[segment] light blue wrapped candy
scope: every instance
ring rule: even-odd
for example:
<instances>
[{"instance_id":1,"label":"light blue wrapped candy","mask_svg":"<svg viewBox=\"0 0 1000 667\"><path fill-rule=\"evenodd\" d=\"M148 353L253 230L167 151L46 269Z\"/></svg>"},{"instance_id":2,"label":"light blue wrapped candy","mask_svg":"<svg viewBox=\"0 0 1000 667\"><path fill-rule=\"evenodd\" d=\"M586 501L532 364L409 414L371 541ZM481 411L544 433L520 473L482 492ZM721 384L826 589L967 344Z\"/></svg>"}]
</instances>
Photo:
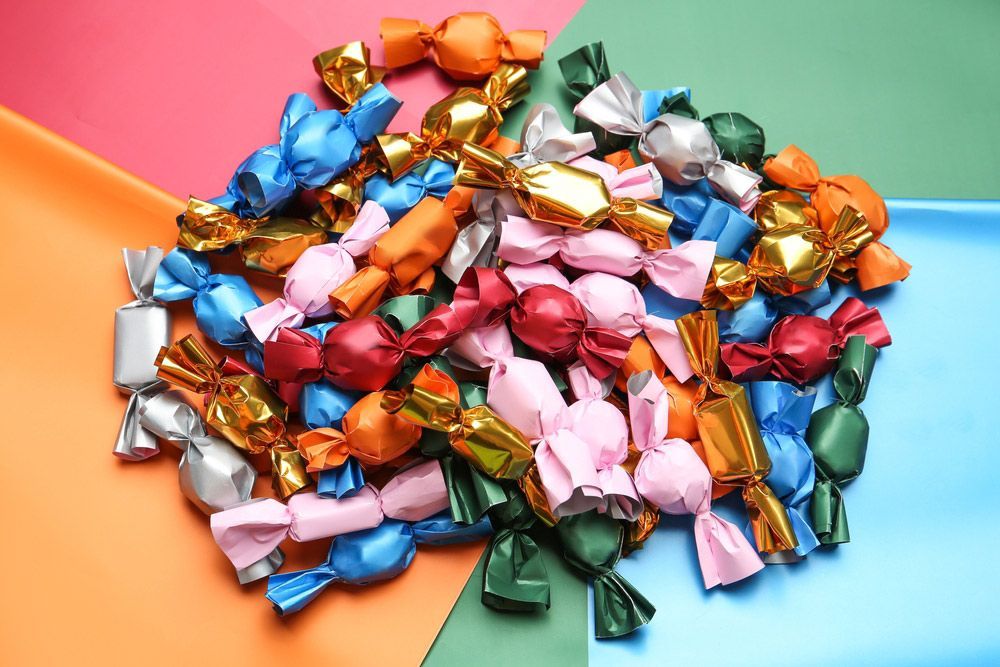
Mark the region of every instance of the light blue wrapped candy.
<instances>
[{"instance_id":1,"label":"light blue wrapped candy","mask_svg":"<svg viewBox=\"0 0 1000 667\"><path fill-rule=\"evenodd\" d=\"M378 173L372 176L365 185L364 196L365 200L373 200L380 204L389 216L390 222L394 223L427 196L442 198L451 190L455 173L454 167L437 159L429 161L422 173L410 172L394 181L384 174Z\"/></svg>"},{"instance_id":2,"label":"light blue wrapped candy","mask_svg":"<svg viewBox=\"0 0 1000 667\"><path fill-rule=\"evenodd\" d=\"M783 297L776 295L767 294L762 290L757 290L751 299L740 307L732 311L718 311L719 337L722 343L749 342L759 342L767 338L775 323L784 316L794 314L807 314L829 303L831 299L830 285L825 281L817 288L791 296Z\"/></svg>"},{"instance_id":3,"label":"light blue wrapped candy","mask_svg":"<svg viewBox=\"0 0 1000 667\"><path fill-rule=\"evenodd\" d=\"M358 461L351 456L344 463L334 468L320 471L317 486L317 494L323 497L339 499L355 495L365 484L363 472Z\"/></svg>"},{"instance_id":4,"label":"light blue wrapped candy","mask_svg":"<svg viewBox=\"0 0 1000 667\"><path fill-rule=\"evenodd\" d=\"M297 188L310 189L325 185L358 161L361 154L361 144L369 142L378 134L384 131L400 107L401 103L380 83L371 87L346 114L336 110L319 110L310 97L303 93L295 93L288 98L279 125L279 143L265 146L255 151L239 165L224 195L211 200L241 215L260 217L282 208L294 195Z\"/></svg>"},{"instance_id":5,"label":"light blue wrapped candy","mask_svg":"<svg viewBox=\"0 0 1000 667\"><path fill-rule=\"evenodd\" d=\"M758 230L756 223L738 208L717 198L706 178L688 186L680 186L664 178L662 204L676 216L670 230L683 238L717 241L717 256L744 261L749 255L748 243Z\"/></svg>"},{"instance_id":6,"label":"light blue wrapped candy","mask_svg":"<svg viewBox=\"0 0 1000 667\"><path fill-rule=\"evenodd\" d=\"M257 341L241 317L246 311L261 306L262 302L243 276L211 273L211 267L205 255L185 248L175 248L162 260L156 275L153 294L155 299L165 302L170 302L191 299L198 327L207 337L227 348L250 350ZM253 367L252 354L248 354L248 361Z\"/></svg>"},{"instance_id":7,"label":"light blue wrapped candy","mask_svg":"<svg viewBox=\"0 0 1000 667\"><path fill-rule=\"evenodd\" d=\"M335 537L331 544L326 561L317 567L297 572L276 574L269 577L266 597L280 616L300 611L331 584L338 583L365 585L394 578L403 572L410 564L416 552L416 544L440 545L477 540L493 532L487 518L470 526L453 523L446 512L426 520L410 523L387 519L374 528Z\"/></svg>"},{"instance_id":8,"label":"light blue wrapped candy","mask_svg":"<svg viewBox=\"0 0 1000 667\"><path fill-rule=\"evenodd\" d=\"M801 390L790 384L777 381L759 381L748 384L751 406L760 428L762 438L771 461L771 469L765 481L785 507L799 544L794 551L798 557L804 556L817 547L819 542L808 520L809 509L808 504L812 494L815 480L815 466L812 453L803 437L809 422L816 397L816 390L812 386ZM788 562L788 555L776 554L776 559L765 558L769 562ZM745 531L752 540L752 527L748 524Z\"/></svg>"}]
</instances>

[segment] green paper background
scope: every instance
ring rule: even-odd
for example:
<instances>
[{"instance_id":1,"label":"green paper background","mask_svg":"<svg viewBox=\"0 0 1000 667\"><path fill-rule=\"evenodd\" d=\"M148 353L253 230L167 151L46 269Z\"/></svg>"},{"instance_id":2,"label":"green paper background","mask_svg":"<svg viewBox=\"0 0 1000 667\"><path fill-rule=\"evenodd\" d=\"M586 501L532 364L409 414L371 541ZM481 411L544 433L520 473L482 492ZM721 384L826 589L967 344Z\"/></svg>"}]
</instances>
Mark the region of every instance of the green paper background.
<instances>
[{"instance_id":1,"label":"green paper background","mask_svg":"<svg viewBox=\"0 0 1000 667\"><path fill-rule=\"evenodd\" d=\"M547 49L543 67L532 77L533 93L507 115L505 134L516 138L527 110L536 102L552 102L571 126L572 103L563 86L556 60L584 43L603 39L612 74L624 69L640 88L692 87L692 101L702 114L740 110L765 128L769 153L794 142L817 159L823 174L859 173L884 197L1000 198L1000 49L996 49L996 32L1000 25L1000 1L966 0L959 2L890 0L713 2L590 0ZM550 548L543 549L552 580L552 609L539 617L497 613L480 605L481 563L470 580L424 663L431 667L459 665L586 665L588 636L586 583L559 563L560 557Z\"/></svg>"}]
</instances>

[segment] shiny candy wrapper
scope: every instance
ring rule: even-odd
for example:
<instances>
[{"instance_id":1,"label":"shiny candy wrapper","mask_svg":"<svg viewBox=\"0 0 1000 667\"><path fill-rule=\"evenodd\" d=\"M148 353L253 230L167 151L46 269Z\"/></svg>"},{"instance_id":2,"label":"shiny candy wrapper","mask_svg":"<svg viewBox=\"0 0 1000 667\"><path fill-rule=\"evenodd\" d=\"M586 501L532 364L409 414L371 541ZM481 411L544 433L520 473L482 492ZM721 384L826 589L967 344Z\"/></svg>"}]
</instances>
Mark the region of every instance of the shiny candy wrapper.
<instances>
[{"instance_id":1,"label":"shiny candy wrapper","mask_svg":"<svg viewBox=\"0 0 1000 667\"><path fill-rule=\"evenodd\" d=\"M401 391L384 393L381 404L384 409L424 428L447 433L452 448L481 471L495 478L516 479L522 476L532 460L532 450L524 436L485 405L464 409L455 401L418 385L411 384Z\"/></svg>"},{"instance_id":2,"label":"shiny candy wrapper","mask_svg":"<svg viewBox=\"0 0 1000 667\"><path fill-rule=\"evenodd\" d=\"M690 313L677 320L678 331L688 352L693 370L702 382L696 395L694 413L709 470L716 481L723 485L740 487L746 504L758 550L767 554L794 549L798 544L785 508L763 480L770 470L770 461L743 387L732 382L720 379L718 375L719 352L717 323L714 310Z\"/></svg>"},{"instance_id":3,"label":"shiny candy wrapper","mask_svg":"<svg viewBox=\"0 0 1000 667\"><path fill-rule=\"evenodd\" d=\"M385 68L372 66L370 62L370 51L363 41L356 41L321 52L313 58L314 69L328 89L348 106L355 104L373 86L381 81L385 74Z\"/></svg>"},{"instance_id":4,"label":"shiny candy wrapper","mask_svg":"<svg viewBox=\"0 0 1000 667\"><path fill-rule=\"evenodd\" d=\"M424 115L419 136L412 133L379 135L377 139L379 148L393 178L399 178L419 163L432 157L456 163L461 157L462 145L466 142L488 146L499 137L499 129L503 121L502 113L526 96L530 90L525 69L517 65L503 64L493 72L481 88L461 87L430 107Z\"/></svg>"},{"instance_id":5,"label":"shiny candy wrapper","mask_svg":"<svg viewBox=\"0 0 1000 667\"><path fill-rule=\"evenodd\" d=\"M593 580L595 634L598 639L622 636L630 633L652 620L656 608L647 599L614 569L620 559L626 531L622 524L608 516L593 511L564 518L555 526L566 562Z\"/></svg>"},{"instance_id":6,"label":"shiny candy wrapper","mask_svg":"<svg viewBox=\"0 0 1000 667\"><path fill-rule=\"evenodd\" d=\"M675 377L667 373L666 366L644 335L638 335L633 340L632 345L615 379L615 387L626 395L628 391L627 382L633 375L650 370L667 391L669 414L666 437L683 439L690 442L699 438L697 424L694 417L694 402L697 389L693 379L682 383Z\"/></svg>"},{"instance_id":7,"label":"shiny candy wrapper","mask_svg":"<svg viewBox=\"0 0 1000 667\"><path fill-rule=\"evenodd\" d=\"M382 173L377 173L367 180L364 189L365 200L376 202L384 208L391 222L396 222L427 196L443 199L451 189L455 173L454 167L439 160L429 160L421 172L410 172L394 180Z\"/></svg>"},{"instance_id":8,"label":"shiny candy wrapper","mask_svg":"<svg viewBox=\"0 0 1000 667\"><path fill-rule=\"evenodd\" d=\"M501 202L498 198L496 192L480 190L473 195L474 220L459 230L449 251L443 259L441 267L443 274L456 284L460 282L466 270L471 267L493 267L497 266L496 249L501 231L501 222L507 215Z\"/></svg>"},{"instance_id":9,"label":"shiny candy wrapper","mask_svg":"<svg viewBox=\"0 0 1000 667\"><path fill-rule=\"evenodd\" d=\"M610 72L602 42L594 42L585 45L561 58L558 63L569 94L576 101L581 100L595 88L610 78ZM574 116L574 133L590 132L595 139L597 146L595 154L604 155L628 148L632 141L632 137L608 133L604 128L578 116Z\"/></svg>"},{"instance_id":10,"label":"shiny candy wrapper","mask_svg":"<svg viewBox=\"0 0 1000 667\"><path fill-rule=\"evenodd\" d=\"M375 242L368 254L368 264L330 294L330 300L335 312L342 317L349 319L366 315L377 307L386 291L390 289L397 294L410 293L427 274L433 283L432 265L447 252L457 233L457 225L449 196L445 201L430 197L425 198Z\"/></svg>"},{"instance_id":11,"label":"shiny candy wrapper","mask_svg":"<svg viewBox=\"0 0 1000 667\"><path fill-rule=\"evenodd\" d=\"M375 84L345 113L335 110L318 110L316 105L305 93L296 93L288 97L279 127L280 142L257 150L239 165L227 190L234 211L242 215L260 217L282 208L292 199L298 189L318 188L328 183L356 163L361 158L361 144L368 142L385 129L402 104L381 84Z\"/></svg>"},{"instance_id":12,"label":"shiny candy wrapper","mask_svg":"<svg viewBox=\"0 0 1000 667\"><path fill-rule=\"evenodd\" d=\"M853 175L821 177L818 167L811 157L796 146L792 145L764 161L763 172L772 182L791 189L810 193L810 204L817 214L819 227L829 233L837 223L844 208L848 206L858 211L867 221L874 239L841 269L856 278L859 287L865 291L905 279L909 274L911 266L880 241L889 226L888 212L884 201L863 178Z\"/></svg>"},{"instance_id":13,"label":"shiny candy wrapper","mask_svg":"<svg viewBox=\"0 0 1000 667\"><path fill-rule=\"evenodd\" d=\"M243 314L264 305L243 276L212 273L208 260L203 254L183 248L174 248L163 260L156 275L153 295L158 300L168 302L191 299L197 325L206 336L224 347L242 349L255 344L255 339L243 319Z\"/></svg>"},{"instance_id":14,"label":"shiny candy wrapper","mask_svg":"<svg viewBox=\"0 0 1000 667\"><path fill-rule=\"evenodd\" d=\"M641 454L634 473L636 487L643 497L667 514L680 515L695 514L695 539L700 567L706 589L739 581L761 570L764 566L758 554L737 527L711 512L712 480L708 469L689 443L681 439L667 438L669 398L665 390L649 370L631 377L628 383L629 415L634 443Z\"/></svg>"},{"instance_id":15,"label":"shiny candy wrapper","mask_svg":"<svg viewBox=\"0 0 1000 667\"><path fill-rule=\"evenodd\" d=\"M662 205L676 215L671 230L684 238L717 242L716 255L733 259L740 258L745 247L758 231L758 227L754 220L738 208L717 198L707 181L703 180L689 186L682 186L669 182L663 182Z\"/></svg>"},{"instance_id":16,"label":"shiny candy wrapper","mask_svg":"<svg viewBox=\"0 0 1000 667\"><path fill-rule=\"evenodd\" d=\"M767 562L787 562L806 555L820 544L805 516L813 490L815 477L815 466L812 454L803 437L809 423L817 391L810 386L802 390L786 383L765 381L749 383L748 388L752 408L771 462L771 468L766 481L787 510L791 524L799 544L794 551L794 557L783 554L767 555Z\"/></svg>"},{"instance_id":17,"label":"shiny candy wrapper","mask_svg":"<svg viewBox=\"0 0 1000 667\"><path fill-rule=\"evenodd\" d=\"M285 390L286 398L289 392L298 391L297 397L299 421L309 429L315 429L329 427L340 428L342 420L349 409L363 396L359 393L342 389L321 378L315 382L297 383L279 383ZM326 322L302 329L302 332L318 340L322 340L329 329L337 325L337 322ZM266 372L266 358L261 362Z\"/></svg>"},{"instance_id":18,"label":"shiny candy wrapper","mask_svg":"<svg viewBox=\"0 0 1000 667\"><path fill-rule=\"evenodd\" d=\"M745 265L733 260L718 257L701 303L707 308L733 309L741 306L752 297L758 284L762 285L769 293L789 296L817 288L825 281L839 259L850 257L872 240L866 219L851 207L844 207L836 223L828 233L819 228L803 224L785 224L766 231L758 241Z\"/></svg>"},{"instance_id":19,"label":"shiny candy wrapper","mask_svg":"<svg viewBox=\"0 0 1000 667\"><path fill-rule=\"evenodd\" d=\"M564 126L558 112L551 104L539 103L532 107L525 118L520 137L520 150L507 158L517 167L524 167L545 162L568 162L586 155L597 148L592 133L587 132L573 133Z\"/></svg>"},{"instance_id":20,"label":"shiny candy wrapper","mask_svg":"<svg viewBox=\"0 0 1000 667\"><path fill-rule=\"evenodd\" d=\"M278 546L287 538L300 542L312 541L376 527L386 518L410 521L425 519L447 508L448 498L439 464L435 461L427 461L397 473L380 491L368 485L356 494L342 499L323 498L315 493L301 493L291 497L285 505L273 499L263 499L239 505L212 515L211 525L214 538L235 567L239 568L255 562Z\"/></svg>"},{"instance_id":21,"label":"shiny candy wrapper","mask_svg":"<svg viewBox=\"0 0 1000 667\"><path fill-rule=\"evenodd\" d=\"M528 264L556 257L567 265L578 269L626 277L642 272L655 286L680 299L699 300L703 294L705 283L700 277L708 278L716 251L716 244L711 241L688 241L673 249L647 250L639 243L615 231L600 229L585 232L532 221L509 214L504 222L498 249L498 257L514 264Z\"/></svg>"},{"instance_id":22,"label":"shiny candy wrapper","mask_svg":"<svg viewBox=\"0 0 1000 667\"><path fill-rule=\"evenodd\" d=\"M407 568L416 554L416 544L441 545L479 540L488 536L493 530L486 519L468 527L452 523L445 516L439 515L410 524L389 519L374 528L335 537L331 544L326 561L317 567L297 572L274 574L269 579L266 597L278 615L285 615L299 611L332 584L365 585L394 578Z\"/></svg>"},{"instance_id":23,"label":"shiny candy wrapper","mask_svg":"<svg viewBox=\"0 0 1000 667\"><path fill-rule=\"evenodd\" d=\"M537 519L524 495L516 489L507 488L505 501L490 510L490 520L496 530L487 547L483 570L482 604L498 610L524 612L546 610L550 607L550 583L542 554L530 531L537 523Z\"/></svg>"},{"instance_id":24,"label":"shiny candy wrapper","mask_svg":"<svg viewBox=\"0 0 1000 667\"><path fill-rule=\"evenodd\" d=\"M877 308L869 308L856 297L848 297L828 319L810 315L791 315L780 320L771 331L766 344L746 343L733 343L722 345L721 359L732 379L739 382L760 380L768 376L802 385L815 381L830 371L849 338L854 335L863 335L871 345L880 348L891 344L891 337Z\"/></svg>"},{"instance_id":25,"label":"shiny candy wrapper","mask_svg":"<svg viewBox=\"0 0 1000 667\"><path fill-rule=\"evenodd\" d=\"M739 308L731 311L718 311L718 320L720 332L720 341L724 343L742 343L759 342L767 337L780 318L792 314L807 314L831 302L831 292L829 283L824 283L818 288L787 297L768 295L762 291L758 292Z\"/></svg>"},{"instance_id":26,"label":"shiny candy wrapper","mask_svg":"<svg viewBox=\"0 0 1000 667\"><path fill-rule=\"evenodd\" d=\"M485 12L463 12L449 17L433 28L417 20L390 18L382 18L380 25L380 35L384 43L386 64L391 69L421 61L430 54L437 65L454 79L461 81L473 81L482 79L498 69L502 63L512 63L531 69L537 69L543 57L547 33L543 30L520 30L504 33L495 17Z\"/></svg>"},{"instance_id":27,"label":"shiny candy wrapper","mask_svg":"<svg viewBox=\"0 0 1000 667\"><path fill-rule=\"evenodd\" d=\"M308 248L292 265L285 280L283 296L263 306L245 312L243 318L258 341L264 342L274 337L280 327L298 328L306 319L325 316L334 312L328 294L357 273L356 258L365 256L377 240L389 230L389 219L384 210L375 202L368 202L362 209L354 225L336 242Z\"/></svg>"},{"instance_id":28,"label":"shiny candy wrapper","mask_svg":"<svg viewBox=\"0 0 1000 667\"><path fill-rule=\"evenodd\" d=\"M184 213L179 218L178 246L202 252L219 250L232 246L237 246L245 265L250 269L271 275L284 276L288 269L307 248L324 243L328 240L324 229L308 220L286 217L244 218L216 203L204 201L191 197Z\"/></svg>"},{"instance_id":29,"label":"shiny candy wrapper","mask_svg":"<svg viewBox=\"0 0 1000 667\"><path fill-rule=\"evenodd\" d=\"M183 494L204 513L210 514L249 500L257 474L253 466L229 443L217 437L208 435L205 425L197 411L185 401L178 391L166 391L152 397L141 405L138 418L142 428L150 433L173 444L183 451L178 468L179 485ZM278 547L237 571L238 579L243 584L258 580L271 574L284 563L284 555Z\"/></svg>"},{"instance_id":30,"label":"shiny candy wrapper","mask_svg":"<svg viewBox=\"0 0 1000 667\"><path fill-rule=\"evenodd\" d=\"M764 155L765 145L765 136L763 128L742 113L734 112L714 113L701 119L719 148L722 158L736 164L744 164L754 170L760 165Z\"/></svg>"},{"instance_id":31,"label":"shiny candy wrapper","mask_svg":"<svg viewBox=\"0 0 1000 667\"><path fill-rule=\"evenodd\" d=\"M612 197L602 177L590 171L559 163L550 162L519 169L496 152L467 143L456 177L456 185L509 190L520 207L534 220L582 230L590 230L606 222L613 228L637 240L650 250L662 248L668 243L666 233L673 217L669 212L630 197Z\"/></svg>"},{"instance_id":32,"label":"shiny candy wrapper","mask_svg":"<svg viewBox=\"0 0 1000 667\"><path fill-rule=\"evenodd\" d=\"M138 409L148 396L155 395L164 385L156 376L155 360L160 347L169 343L170 331L170 318L167 309L154 299L154 283L163 254L162 249L151 246L144 251L123 249L122 253L129 281L135 300L119 308L115 311L113 382L121 391L129 395L129 400L113 451L116 456L128 460L143 460L159 453L156 439L138 424Z\"/></svg>"},{"instance_id":33,"label":"shiny candy wrapper","mask_svg":"<svg viewBox=\"0 0 1000 667\"><path fill-rule=\"evenodd\" d=\"M863 471L869 435L869 422L859 406L865 398L877 356L878 350L865 342L864 336L852 336L848 340L832 382L839 400L813 413L805 437L816 463L816 479L811 507L813 527L821 543L827 545L850 542L850 537L841 487L856 478Z\"/></svg>"},{"instance_id":34,"label":"shiny candy wrapper","mask_svg":"<svg viewBox=\"0 0 1000 667\"><path fill-rule=\"evenodd\" d=\"M664 177L680 185L688 185L704 178L728 201L745 211L751 210L760 194L757 186L761 178L749 170L722 159L720 150L702 121L667 113L647 123L643 117L642 93L624 73L619 73L597 87L577 104L574 113L602 127L612 133L638 137L638 148L641 155L655 166Z\"/></svg>"},{"instance_id":35,"label":"shiny candy wrapper","mask_svg":"<svg viewBox=\"0 0 1000 667\"><path fill-rule=\"evenodd\" d=\"M264 380L229 358L220 363L215 362L197 340L189 335L170 346L162 348L156 360L159 378L171 384L195 393L207 394L206 422L234 445L253 454L268 452L272 465L272 488L283 498L313 483L305 470L305 464L286 430L287 407Z\"/></svg>"},{"instance_id":36,"label":"shiny candy wrapper","mask_svg":"<svg viewBox=\"0 0 1000 667\"><path fill-rule=\"evenodd\" d=\"M310 221L329 232L342 233L350 229L365 199L365 190L368 180L380 172L377 156L372 144L367 144L362 147L358 161L339 176L322 186L308 191L309 195L314 199L317 205L310 216Z\"/></svg>"}]
</instances>

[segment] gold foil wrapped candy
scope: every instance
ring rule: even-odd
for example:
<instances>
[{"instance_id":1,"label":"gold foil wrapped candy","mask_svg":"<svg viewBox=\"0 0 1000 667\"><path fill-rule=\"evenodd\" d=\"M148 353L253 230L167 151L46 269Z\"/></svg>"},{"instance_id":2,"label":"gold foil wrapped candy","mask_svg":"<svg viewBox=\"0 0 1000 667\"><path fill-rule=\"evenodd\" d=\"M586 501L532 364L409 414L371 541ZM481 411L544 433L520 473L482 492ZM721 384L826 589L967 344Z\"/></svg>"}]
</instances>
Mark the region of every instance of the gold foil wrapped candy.
<instances>
[{"instance_id":1,"label":"gold foil wrapped candy","mask_svg":"<svg viewBox=\"0 0 1000 667\"><path fill-rule=\"evenodd\" d=\"M254 455L268 451L272 465L272 487L283 499L312 483L303 460L286 428L287 406L273 391L264 379L251 373L243 366L227 358L218 364L192 335L188 335L170 346L161 348L155 363L158 368L157 376L173 385L198 394L207 394L206 422L234 445Z\"/></svg>"},{"instance_id":2,"label":"gold foil wrapped candy","mask_svg":"<svg viewBox=\"0 0 1000 667\"><path fill-rule=\"evenodd\" d=\"M795 215L788 206L774 210L765 223L770 227L761 237L745 265L735 260L716 257L701 304L707 308L727 310L737 308L751 298L758 284L773 294L788 296L819 287L827 278L839 260L850 257L872 240L873 236L863 215L854 209L845 206L828 233L819 228L803 222L786 222Z\"/></svg>"},{"instance_id":3,"label":"gold foil wrapped candy","mask_svg":"<svg viewBox=\"0 0 1000 667\"><path fill-rule=\"evenodd\" d=\"M370 145L365 145L362 149L361 159L343 174L324 186L311 191L320 207L312 214L311 219L314 223L331 232L338 233L346 232L352 225L363 202L365 185L368 179L378 171L377 157Z\"/></svg>"},{"instance_id":4,"label":"gold foil wrapped candy","mask_svg":"<svg viewBox=\"0 0 1000 667\"><path fill-rule=\"evenodd\" d=\"M282 276L308 247L327 243L326 231L308 220L284 217L243 218L221 206L191 197L186 210L182 217L177 242L179 246L201 252L220 250L231 245L237 245L244 262L248 268L273 275Z\"/></svg>"},{"instance_id":5,"label":"gold foil wrapped candy","mask_svg":"<svg viewBox=\"0 0 1000 667\"><path fill-rule=\"evenodd\" d=\"M798 544L786 510L770 488L762 481L770 471L771 463L743 387L733 382L720 379L717 374L719 358L718 326L715 310L689 313L676 321L678 332L690 359L693 371L702 382L696 393L694 412L699 434L706 456L706 464L713 477L719 484L741 488L758 548L761 552L772 553L794 549Z\"/></svg>"},{"instance_id":6,"label":"gold foil wrapped candy","mask_svg":"<svg viewBox=\"0 0 1000 667\"><path fill-rule=\"evenodd\" d=\"M673 213L629 197L612 197L603 179L595 173L557 162L546 162L519 169L497 152L469 143L463 149L463 158L456 175L455 184L483 188L509 189L518 203L531 219L576 229L591 230L606 222L622 233L638 241L651 250L669 246L667 231L673 220Z\"/></svg>"},{"instance_id":7,"label":"gold foil wrapped candy","mask_svg":"<svg viewBox=\"0 0 1000 667\"><path fill-rule=\"evenodd\" d=\"M375 84L381 81L385 74L385 68L372 66L370 62L370 51L363 41L355 41L323 52L314 57L313 64L315 70L329 90L350 107Z\"/></svg>"},{"instance_id":8,"label":"gold foil wrapped candy","mask_svg":"<svg viewBox=\"0 0 1000 667\"><path fill-rule=\"evenodd\" d=\"M533 453L530 445L521 433L498 416L488 406L482 405L463 410L457 402L418 385L410 384L405 390L384 392L380 406L391 414L395 414L410 422L425 428L447 433L452 448L481 471L495 478L517 479L524 475L532 461Z\"/></svg>"},{"instance_id":9,"label":"gold foil wrapped candy","mask_svg":"<svg viewBox=\"0 0 1000 667\"><path fill-rule=\"evenodd\" d=\"M412 133L379 135L376 140L393 179L400 177L419 163L432 157L456 163L460 158L462 145L466 142L488 145L499 137L499 129L503 121L502 113L526 96L530 90L525 67L503 63L492 73L481 88L461 87L429 108L424 116L419 136Z\"/></svg>"}]
</instances>

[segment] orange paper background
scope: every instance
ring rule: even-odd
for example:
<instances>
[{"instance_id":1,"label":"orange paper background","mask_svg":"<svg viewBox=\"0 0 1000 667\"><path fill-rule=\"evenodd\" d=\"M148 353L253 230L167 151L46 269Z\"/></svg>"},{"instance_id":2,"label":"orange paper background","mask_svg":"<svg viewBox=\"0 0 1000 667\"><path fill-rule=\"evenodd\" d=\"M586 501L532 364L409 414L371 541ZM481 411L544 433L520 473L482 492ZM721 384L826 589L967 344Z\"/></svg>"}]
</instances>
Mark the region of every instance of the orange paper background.
<instances>
[{"instance_id":1,"label":"orange paper background","mask_svg":"<svg viewBox=\"0 0 1000 667\"><path fill-rule=\"evenodd\" d=\"M181 495L176 479L177 452L168 444L157 458L143 463L121 462L110 453L127 399L111 385L113 310L131 300L120 252L122 247L173 246L181 201L0 106L0 200L4 204L0 242L0 394L5 430L0 475L5 540L0 551L4 603L0 607L0 663L7 665L102 663L259 665L320 664L418 664L428 650L481 553L483 544L420 549L410 569L393 581L365 588L333 587L299 614L279 620L263 597L263 581L242 588L210 535L207 518ZM315 565L323 559L328 542L290 546L285 571ZM187 303L173 309L175 338L195 330ZM258 482L258 493L267 493L267 473ZM252 280L257 289L270 279Z\"/></svg>"}]
</instances>

